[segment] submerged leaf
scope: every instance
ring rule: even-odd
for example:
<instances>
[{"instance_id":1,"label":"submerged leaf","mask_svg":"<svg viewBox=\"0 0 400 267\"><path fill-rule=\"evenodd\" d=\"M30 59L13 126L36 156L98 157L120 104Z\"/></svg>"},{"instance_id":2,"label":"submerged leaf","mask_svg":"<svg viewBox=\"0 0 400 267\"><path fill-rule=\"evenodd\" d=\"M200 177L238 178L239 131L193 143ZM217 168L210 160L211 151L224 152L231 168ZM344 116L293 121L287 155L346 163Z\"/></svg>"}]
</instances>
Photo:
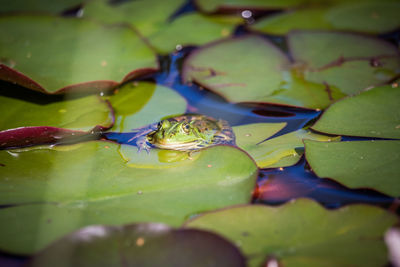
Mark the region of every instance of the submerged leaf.
<instances>
[{"instance_id":1,"label":"submerged leaf","mask_svg":"<svg viewBox=\"0 0 400 267\"><path fill-rule=\"evenodd\" d=\"M270 207L263 205L240 206L204 214L186 223L185 228L203 229L220 234L238 246L246 257L249 266L262 266L267 258L276 258L283 266L381 266L387 262L386 251L382 238L384 232L398 220L397 216L377 207L362 205L354 205L336 210L327 210L311 200L300 199L278 207Z\"/></svg>"},{"instance_id":2,"label":"submerged leaf","mask_svg":"<svg viewBox=\"0 0 400 267\"><path fill-rule=\"evenodd\" d=\"M206 266L211 266L244 267L246 261L235 246L224 239L210 232L190 229L173 229L163 224L151 223L143 224L126 225L118 227L114 226L104 226L98 225L86 227L64 237L42 251L29 262L28 266L36 266L40 267L51 266L65 267L70 266L76 267L81 266L143 266Z\"/></svg>"},{"instance_id":3,"label":"submerged leaf","mask_svg":"<svg viewBox=\"0 0 400 267\"><path fill-rule=\"evenodd\" d=\"M117 225L135 222L162 222L176 226L182 223L187 217L197 213L236 204L249 202L257 175L257 168L253 161L242 151L228 146L217 146L201 150L192 157L180 162L179 167L174 166L174 162L168 163L170 168L155 168L129 162L119 154L119 145L108 142L95 141L69 146L38 147L27 150L0 151L0 203L5 205L18 204L7 208L0 209L0 250L22 254L30 254L43 248L53 241L72 231L91 224L106 224ZM137 149L131 146L125 146L125 152L130 149L135 154ZM153 165L157 165L158 158L154 158Z\"/></svg>"}]
</instances>

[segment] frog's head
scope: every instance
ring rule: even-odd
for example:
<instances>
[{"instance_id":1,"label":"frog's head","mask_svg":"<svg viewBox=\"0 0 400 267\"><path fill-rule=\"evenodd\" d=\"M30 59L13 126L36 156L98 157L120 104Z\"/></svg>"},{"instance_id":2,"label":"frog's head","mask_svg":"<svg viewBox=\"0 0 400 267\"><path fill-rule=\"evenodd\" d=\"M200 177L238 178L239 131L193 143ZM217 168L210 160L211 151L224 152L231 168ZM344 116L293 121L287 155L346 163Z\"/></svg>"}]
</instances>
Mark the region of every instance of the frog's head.
<instances>
[{"instance_id":1,"label":"frog's head","mask_svg":"<svg viewBox=\"0 0 400 267\"><path fill-rule=\"evenodd\" d=\"M200 145L212 141L213 133L209 131L203 133L194 123L194 122L170 120L167 119L160 122L156 131L151 135L150 140L153 144L161 148L169 149L182 150L190 150L196 148Z\"/></svg>"}]
</instances>

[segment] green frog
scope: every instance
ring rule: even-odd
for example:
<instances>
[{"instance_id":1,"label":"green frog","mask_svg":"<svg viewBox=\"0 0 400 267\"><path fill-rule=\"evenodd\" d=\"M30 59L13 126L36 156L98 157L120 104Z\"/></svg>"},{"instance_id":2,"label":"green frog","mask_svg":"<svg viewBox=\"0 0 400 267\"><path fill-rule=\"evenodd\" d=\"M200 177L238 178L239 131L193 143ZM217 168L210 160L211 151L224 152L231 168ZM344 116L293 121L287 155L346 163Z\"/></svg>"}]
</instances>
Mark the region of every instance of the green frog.
<instances>
[{"instance_id":1,"label":"green frog","mask_svg":"<svg viewBox=\"0 0 400 267\"><path fill-rule=\"evenodd\" d=\"M235 145L235 137L232 129L227 122L223 120L219 120L203 115L185 115L163 120L158 123L151 124L145 127L133 130L137 132L127 143L135 142L139 152L143 150L143 149L149 152L152 146L165 149L184 151L191 151L214 145L223 144L228 144Z\"/></svg>"}]
</instances>

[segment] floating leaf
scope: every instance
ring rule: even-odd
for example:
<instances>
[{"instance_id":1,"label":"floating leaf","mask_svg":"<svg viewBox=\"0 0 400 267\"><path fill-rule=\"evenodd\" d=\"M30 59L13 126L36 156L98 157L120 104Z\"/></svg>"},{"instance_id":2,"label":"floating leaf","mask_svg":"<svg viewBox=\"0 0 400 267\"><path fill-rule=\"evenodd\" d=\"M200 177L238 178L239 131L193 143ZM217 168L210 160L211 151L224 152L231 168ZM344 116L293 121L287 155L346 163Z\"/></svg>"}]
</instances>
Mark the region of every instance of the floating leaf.
<instances>
[{"instance_id":1,"label":"floating leaf","mask_svg":"<svg viewBox=\"0 0 400 267\"><path fill-rule=\"evenodd\" d=\"M20 99L2 96L0 94L0 103L1 101L0 112L2 115L0 121L0 130L4 130L27 126L46 126L57 127L75 130L87 131L93 128L97 125L101 125L109 128L112 124L112 119L110 109L107 103L97 96L90 96L62 101L51 102L46 104L40 104Z\"/></svg>"},{"instance_id":2,"label":"floating leaf","mask_svg":"<svg viewBox=\"0 0 400 267\"><path fill-rule=\"evenodd\" d=\"M288 43L292 56L296 62L302 62L306 64L306 67L314 70L332 65L332 67L339 66L344 62L350 60L370 60L374 58L398 57L399 53L396 47L389 43L376 38L358 34L337 32L309 31L293 31L288 36ZM362 46L359 45L361 42Z\"/></svg>"},{"instance_id":3,"label":"floating leaf","mask_svg":"<svg viewBox=\"0 0 400 267\"><path fill-rule=\"evenodd\" d=\"M400 166L398 163L400 159L400 141L361 141L339 142L318 142L309 140L305 140L306 157L308 162L313 170L319 177L326 178L331 178L351 188L371 188L392 196L400 196L400 185L398 181L400 170Z\"/></svg>"},{"instance_id":4,"label":"floating leaf","mask_svg":"<svg viewBox=\"0 0 400 267\"><path fill-rule=\"evenodd\" d=\"M334 104L324 112L321 118L313 125L312 129L322 132L333 134L353 136L388 138L400 138L400 112L398 106L400 102L400 89L389 86L378 87L355 96L344 99Z\"/></svg>"},{"instance_id":5,"label":"floating leaf","mask_svg":"<svg viewBox=\"0 0 400 267\"><path fill-rule=\"evenodd\" d=\"M153 47L155 47L158 52L165 54L175 50L177 45L185 46L190 45L202 45L207 43L230 35L237 24L241 22L240 18L235 17L211 16L206 16L198 14L189 14L178 17L169 24L162 26L159 31L149 37L149 41Z\"/></svg>"},{"instance_id":6,"label":"floating leaf","mask_svg":"<svg viewBox=\"0 0 400 267\"><path fill-rule=\"evenodd\" d=\"M295 6L308 1L302 0L194 0L199 8L204 11L210 13L223 10L234 10L232 11L239 10L247 9L256 10L262 10L281 9Z\"/></svg>"},{"instance_id":7,"label":"floating leaf","mask_svg":"<svg viewBox=\"0 0 400 267\"><path fill-rule=\"evenodd\" d=\"M261 102L278 88L283 78L283 72L289 63L289 61L285 54L272 44L266 40L260 37L252 35L248 36L220 41L203 47L191 54L186 60L183 67L183 78L185 82L193 81L210 89L220 94L232 102L247 102L252 101Z\"/></svg>"},{"instance_id":8,"label":"floating leaf","mask_svg":"<svg viewBox=\"0 0 400 267\"><path fill-rule=\"evenodd\" d=\"M147 36L154 33L167 22L170 17L178 10L180 6L184 4L185 0L130 0L112 4L107 0L98 0L96 1L91 1L85 4L83 11L84 17L94 19L105 23L118 24L122 23L129 24L137 29L142 35Z\"/></svg>"},{"instance_id":9,"label":"floating leaf","mask_svg":"<svg viewBox=\"0 0 400 267\"><path fill-rule=\"evenodd\" d=\"M284 13L280 13L272 16L268 16L254 24L249 26L251 29L265 33L282 35L286 34L292 30L307 30L311 29L326 30L334 29L343 30L372 33L383 33L392 31L398 28L400 25L398 18L398 13L400 10L400 3L393 1L351 1L349 3L343 2L335 5L324 5L324 7L308 7Z\"/></svg>"},{"instance_id":10,"label":"floating leaf","mask_svg":"<svg viewBox=\"0 0 400 267\"><path fill-rule=\"evenodd\" d=\"M81 90L107 89L116 86L120 81L124 81L146 73L155 71L158 67L157 58L150 48L131 29L124 27L105 27L90 21L74 18L66 18L46 16L5 16L0 18L0 48L1 54L0 63L0 79L17 83L25 87L49 93L57 93L72 89Z\"/></svg>"},{"instance_id":11,"label":"floating leaf","mask_svg":"<svg viewBox=\"0 0 400 267\"><path fill-rule=\"evenodd\" d=\"M5 13L28 12L37 12L39 13L46 12L54 14L59 13L66 10L71 8L78 7L84 0L59 0L55 1L51 0L0 0L0 7L1 5L0 13Z\"/></svg>"},{"instance_id":12,"label":"floating leaf","mask_svg":"<svg viewBox=\"0 0 400 267\"><path fill-rule=\"evenodd\" d=\"M214 40L230 35L236 25L242 22L241 18L232 16L207 16L195 13L183 14L171 20L170 16L185 2L181 0L166 1L160 0L142 1L128 1L118 4L110 4L105 1L93 1L88 3L84 9L84 16L92 18L107 23L126 23L137 29L143 36L147 37L149 42L159 53L166 54L175 50L177 46L194 45L201 45ZM155 8L149 8L150 5Z\"/></svg>"},{"instance_id":13,"label":"floating leaf","mask_svg":"<svg viewBox=\"0 0 400 267\"><path fill-rule=\"evenodd\" d=\"M344 93L349 95L358 93L360 90L369 88L372 86L383 84L393 79L400 71L400 57L394 57L392 58L388 58L365 60L348 61L343 63L336 67L330 67L323 70L306 72L305 77L307 80L318 83L325 83L331 88L339 88Z\"/></svg>"},{"instance_id":14,"label":"floating leaf","mask_svg":"<svg viewBox=\"0 0 400 267\"><path fill-rule=\"evenodd\" d=\"M39 250L63 235L90 224L105 224L116 225L137 222L162 222L176 226L189 216L201 212L236 204L249 202L257 174L257 168L252 160L240 150L227 146L216 146L202 150L183 162L177 168L172 161L169 168L154 168L127 163L119 154L119 145L109 142L93 141L70 146L40 147L28 150L20 150L0 151L0 204L19 204L6 208L0 209L0 248L4 251L22 254L28 254ZM130 149L136 153L137 149L131 146L125 146L125 152ZM153 154L160 150L152 149Z\"/></svg>"},{"instance_id":15,"label":"floating leaf","mask_svg":"<svg viewBox=\"0 0 400 267\"><path fill-rule=\"evenodd\" d=\"M326 21L324 14L325 15L326 8L305 8L303 9L296 10L283 13L278 13L274 15L268 16L259 20L255 24L250 25L250 29L261 32L271 34L280 35L284 35L293 30L327 29L325 30L332 29L332 25Z\"/></svg>"},{"instance_id":16,"label":"floating leaf","mask_svg":"<svg viewBox=\"0 0 400 267\"><path fill-rule=\"evenodd\" d=\"M0 96L0 112L2 116L0 120L0 148L12 147L57 142L67 139L72 139L79 136L87 135L90 131L110 128L113 124L114 119L111 113L110 107L99 96L90 96L62 101L56 101L43 104L28 101L21 99L4 96Z\"/></svg>"},{"instance_id":17,"label":"floating leaf","mask_svg":"<svg viewBox=\"0 0 400 267\"><path fill-rule=\"evenodd\" d=\"M302 73L295 69L290 72L285 73L284 78L280 86L274 93L267 97L266 97L264 101L274 103L311 108L314 109L322 109L327 107L334 101L342 98L346 96L336 87L325 84L307 81Z\"/></svg>"},{"instance_id":18,"label":"floating leaf","mask_svg":"<svg viewBox=\"0 0 400 267\"><path fill-rule=\"evenodd\" d=\"M347 33L304 31L291 32L288 36L288 42L292 56L296 62L304 64L303 71L305 79L309 81L322 84L326 84L329 88L336 87L345 94L354 94L368 87L382 84L391 80L400 72L400 60L399 53L396 47L381 40L371 37ZM363 44L361 47L359 43Z\"/></svg>"},{"instance_id":19,"label":"floating leaf","mask_svg":"<svg viewBox=\"0 0 400 267\"><path fill-rule=\"evenodd\" d=\"M209 213L198 217L186 223L184 227L208 230L222 235L239 247L247 258L248 266L262 266L265 260L269 257L277 258L282 265L287 266L379 266L387 263L386 251L382 236L389 227L398 221L396 216L380 208L363 205L355 205L331 211L325 209L311 200L305 199L300 199L278 207L270 207L263 205L240 206Z\"/></svg>"},{"instance_id":20,"label":"floating leaf","mask_svg":"<svg viewBox=\"0 0 400 267\"><path fill-rule=\"evenodd\" d=\"M167 116L180 115L184 113L186 109L186 102L184 98L171 89L163 86L147 82L141 82L137 83L129 83L124 85L112 96L108 98L115 111L116 122L111 131L124 132L129 132L133 129L141 127L159 121Z\"/></svg>"},{"instance_id":21,"label":"floating leaf","mask_svg":"<svg viewBox=\"0 0 400 267\"><path fill-rule=\"evenodd\" d=\"M383 33L393 31L400 27L400 22L398 18L398 15L400 11L400 3L397 1L358 1L355 3L347 3L334 7L327 12L327 20L329 20L336 29L373 33Z\"/></svg>"},{"instance_id":22,"label":"floating leaf","mask_svg":"<svg viewBox=\"0 0 400 267\"><path fill-rule=\"evenodd\" d=\"M127 225L119 227L111 226L89 226L62 238L38 254L29 262L28 266L58 266L62 267L73 266L187 266L230 266L234 267L245 266L245 260L236 247L224 239L212 233L190 229L182 229L174 230L163 224L150 223L146 224Z\"/></svg>"},{"instance_id":23,"label":"floating leaf","mask_svg":"<svg viewBox=\"0 0 400 267\"><path fill-rule=\"evenodd\" d=\"M325 141L337 140L337 138L330 137L312 133L303 129L296 131L270 139L267 139L285 127L286 123L256 123L233 127L236 138L236 144L248 153L256 162L259 168L270 168L290 166L297 163L303 153L303 140L306 139Z\"/></svg>"}]
</instances>

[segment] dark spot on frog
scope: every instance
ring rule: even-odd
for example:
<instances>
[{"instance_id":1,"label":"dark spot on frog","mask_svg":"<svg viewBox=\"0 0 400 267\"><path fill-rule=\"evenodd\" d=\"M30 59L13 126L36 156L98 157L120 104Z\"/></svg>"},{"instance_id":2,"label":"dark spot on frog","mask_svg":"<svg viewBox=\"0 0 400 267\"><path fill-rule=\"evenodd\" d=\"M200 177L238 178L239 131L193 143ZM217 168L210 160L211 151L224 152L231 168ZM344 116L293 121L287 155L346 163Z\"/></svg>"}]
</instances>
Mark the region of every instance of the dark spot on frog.
<instances>
[{"instance_id":1,"label":"dark spot on frog","mask_svg":"<svg viewBox=\"0 0 400 267\"><path fill-rule=\"evenodd\" d=\"M47 222L48 224L52 222L52 219L47 219Z\"/></svg>"},{"instance_id":2,"label":"dark spot on frog","mask_svg":"<svg viewBox=\"0 0 400 267\"><path fill-rule=\"evenodd\" d=\"M0 167L5 167L7 165L0 163Z\"/></svg>"}]
</instances>

